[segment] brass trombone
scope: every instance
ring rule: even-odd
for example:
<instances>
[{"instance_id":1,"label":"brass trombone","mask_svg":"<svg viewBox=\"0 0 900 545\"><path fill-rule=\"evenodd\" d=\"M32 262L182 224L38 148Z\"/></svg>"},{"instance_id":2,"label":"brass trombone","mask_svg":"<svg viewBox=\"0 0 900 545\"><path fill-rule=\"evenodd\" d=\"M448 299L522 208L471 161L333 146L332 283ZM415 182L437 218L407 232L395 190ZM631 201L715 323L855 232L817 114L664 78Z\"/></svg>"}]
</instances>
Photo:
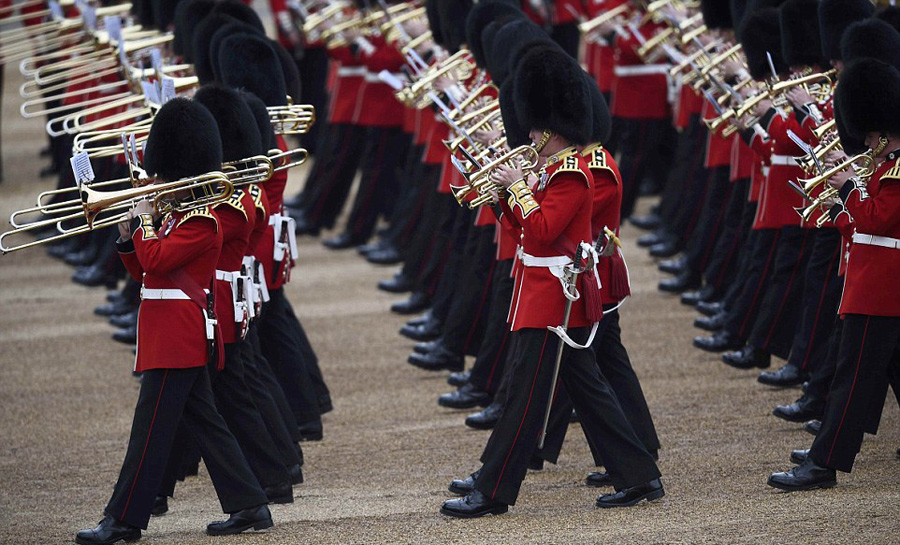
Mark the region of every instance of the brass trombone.
<instances>
[{"instance_id":1,"label":"brass trombone","mask_svg":"<svg viewBox=\"0 0 900 545\"><path fill-rule=\"evenodd\" d=\"M153 201L154 208L161 214L213 205L231 197L234 187L223 172L212 172L171 182L147 185L116 191L100 191L94 188L101 186L97 183L79 187L80 205L78 210L65 215L20 225L0 235L0 253L4 254L85 233L125 221L129 210L140 200L149 199ZM8 239L31 234L35 231L42 231L55 225L58 233L17 244L9 244ZM181 196L186 190L192 193L188 199ZM53 213L64 213L62 207L57 206ZM76 226L68 227L63 224L76 222ZM199 190L200 196L193 194L194 190ZM101 214L109 214L101 218Z\"/></svg>"},{"instance_id":2,"label":"brass trombone","mask_svg":"<svg viewBox=\"0 0 900 545\"><path fill-rule=\"evenodd\" d=\"M309 104L290 104L286 106L273 106L267 107L270 120L277 134L306 134L315 122L315 107Z\"/></svg>"}]
</instances>

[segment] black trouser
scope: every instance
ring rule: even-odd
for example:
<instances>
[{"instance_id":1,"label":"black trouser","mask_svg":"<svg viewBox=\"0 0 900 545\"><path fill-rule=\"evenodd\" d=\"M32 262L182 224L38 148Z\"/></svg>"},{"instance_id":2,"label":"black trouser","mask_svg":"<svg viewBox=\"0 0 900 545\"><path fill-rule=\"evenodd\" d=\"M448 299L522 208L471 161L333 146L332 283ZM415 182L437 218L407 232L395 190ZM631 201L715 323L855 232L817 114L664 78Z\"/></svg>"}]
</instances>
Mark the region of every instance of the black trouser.
<instances>
[{"instance_id":1,"label":"black trouser","mask_svg":"<svg viewBox=\"0 0 900 545\"><path fill-rule=\"evenodd\" d=\"M511 274L513 258L496 262L491 285L490 311L488 317L483 340L470 374L469 382L480 390L493 394L498 390L503 375L510 343L511 332L507 320L514 284Z\"/></svg>"},{"instance_id":2,"label":"black trouser","mask_svg":"<svg viewBox=\"0 0 900 545\"><path fill-rule=\"evenodd\" d=\"M807 372L815 369L826 356L833 322L840 301L843 285L842 279L838 275L843 244L841 235L836 228L822 228L815 232L813 246L806 270L802 300L801 319L792 343L788 364Z\"/></svg>"},{"instance_id":3,"label":"black trouser","mask_svg":"<svg viewBox=\"0 0 900 545\"><path fill-rule=\"evenodd\" d=\"M210 370L211 380L216 407L237 440L244 455L260 484L264 487L282 484L290 480L287 469L247 386L244 367L239 346L233 343L224 345L225 365L222 371Z\"/></svg>"},{"instance_id":4,"label":"black trouser","mask_svg":"<svg viewBox=\"0 0 900 545\"><path fill-rule=\"evenodd\" d=\"M732 185L729 179L730 175L730 168L725 166L708 169L707 186L698 225L688 243L688 248L686 253L688 270L699 276L706 268L712 256L718 239L723 230L724 221L732 190Z\"/></svg>"},{"instance_id":5,"label":"black trouser","mask_svg":"<svg viewBox=\"0 0 900 545\"><path fill-rule=\"evenodd\" d=\"M704 284L713 288L713 300L717 300L722 298L732 279L738 264L740 252L746 240L747 230L744 229L743 218L743 212L746 205L750 182L749 178L734 181L729 201L725 209L720 233L717 239L716 244L703 271Z\"/></svg>"},{"instance_id":6,"label":"black trouser","mask_svg":"<svg viewBox=\"0 0 900 545\"><path fill-rule=\"evenodd\" d=\"M451 194L440 193L432 188L430 198L425 210L424 220L414 239L408 252L402 270L407 277L415 280L416 285L415 290L431 296L437 291L439 282L450 253L451 232L456 215L461 212L459 204ZM439 168L436 173L441 174Z\"/></svg>"},{"instance_id":7,"label":"black trouser","mask_svg":"<svg viewBox=\"0 0 900 545\"><path fill-rule=\"evenodd\" d=\"M661 214L673 232L678 235L682 243L690 239L697 225L707 189L707 170L704 166L704 160L707 131L700 121L698 116L693 116L688 125L679 136L676 143L676 149L664 192L661 209Z\"/></svg>"},{"instance_id":8,"label":"black trouser","mask_svg":"<svg viewBox=\"0 0 900 545\"><path fill-rule=\"evenodd\" d=\"M753 245L746 250L750 252L746 270L737 284L740 288L728 310L728 314L723 329L741 340L746 340L755 322L761 303L766 291L766 286L774 268L775 255L780 233L779 229L760 229L753 231L751 238Z\"/></svg>"},{"instance_id":9,"label":"black trouser","mask_svg":"<svg viewBox=\"0 0 900 545\"><path fill-rule=\"evenodd\" d=\"M303 463L301 451L297 442L299 434L295 437L291 430L297 428L296 420L290 410L281 388L264 358L256 354L249 337L238 344L241 359L243 363L245 383L252 398L261 415L266 428L276 447L282 463L287 467ZM276 399L280 400L283 406Z\"/></svg>"},{"instance_id":10,"label":"black trouser","mask_svg":"<svg viewBox=\"0 0 900 545\"><path fill-rule=\"evenodd\" d=\"M621 342L621 333L618 310L604 313L591 348L594 353L601 376L605 377L613 391L626 418L643 445L649 453L655 457L660 447L659 439L639 380L631 364L627 350ZM562 390L554 402L544 448L537 453L541 458L552 463L556 463L569 425L570 416L573 406L567 394L562 396ZM591 449L597 463L600 454L597 450L598 445L590 443Z\"/></svg>"},{"instance_id":11,"label":"black trouser","mask_svg":"<svg viewBox=\"0 0 900 545\"><path fill-rule=\"evenodd\" d=\"M507 504L514 504L539 436L550 393L550 385L559 339L556 335L545 329L524 329L515 332L509 365L510 384L503 414L494 429L481 457L483 465L475 487L489 498ZM600 373L591 349L579 350L565 349L559 375L579 415L586 435L596 444L617 489L634 486L658 478L660 474L653 459L635 435L605 377ZM576 342L585 343L590 328L572 328L568 333Z\"/></svg>"},{"instance_id":12,"label":"black trouser","mask_svg":"<svg viewBox=\"0 0 900 545\"><path fill-rule=\"evenodd\" d=\"M262 354L271 366L290 404L295 417L298 423L317 421L321 416L320 402L309 369L310 362L304 357L303 350L295 334L297 320L283 292L283 288L269 291L271 301L265 302L259 319L258 335Z\"/></svg>"},{"instance_id":13,"label":"black trouser","mask_svg":"<svg viewBox=\"0 0 900 545\"><path fill-rule=\"evenodd\" d=\"M247 338L253 353L246 356L254 358L259 378L263 381L275 404L283 422L287 427L292 443L299 446L299 442L302 438L296 418L284 390L270 364L263 354L260 344L258 332L258 320L252 320ZM302 452L298 447L298 453L301 465L303 460Z\"/></svg>"},{"instance_id":14,"label":"black trouser","mask_svg":"<svg viewBox=\"0 0 900 545\"><path fill-rule=\"evenodd\" d=\"M806 394L808 397L823 401L827 399L837 364L838 354L839 353L844 321L840 316L835 315L827 318L832 322L831 331L826 343L826 354L824 359L813 369L806 387Z\"/></svg>"},{"instance_id":15,"label":"black trouser","mask_svg":"<svg viewBox=\"0 0 900 545\"><path fill-rule=\"evenodd\" d=\"M439 281L436 289L432 297L432 315L442 322L447 321L457 288L460 284L460 277L465 265L464 250L470 231L474 228L473 224L474 212L465 207L456 212L450 234L446 257L442 261L442 265L438 271ZM437 262L433 265L437 268Z\"/></svg>"},{"instance_id":16,"label":"black trouser","mask_svg":"<svg viewBox=\"0 0 900 545\"><path fill-rule=\"evenodd\" d=\"M621 156L619 163L619 169L622 179L623 188L622 211L622 220L628 218L632 214L639 192L639 186L645 177L658 174L662 171L660 164L668 166L671 156L665 156L661 151L663 147L663 140L671 135L671 129L670 120L666 119L657 120L653 119L622 119L619 149ZM661 183L662 177L657 180Z\"/></svg>"},{"instance_id":17,"label":"black trouser","mask_svg":"<svg viewBox=\"0 0 900 545\"><path fill-rule=\"evenodd\" d=\"M489 308L496 251L494 240L496 229L495 225L469 227L456 284L451 301L450 309L442 331L442 345L457 354L466 355L476 355L484 335Z\"/></svg>"},{"instance_id":18,"label":"black trouser","mask_svg":"<svg viewBox=\"0 0 900 545\"><path fill-rule=\"evenodd\" d=\"M105 513L133 526L146 529L154 500L159 490L179 423L183 421L200 450L224 512L230 513L268 503L267 498L246 461L237 442L216 408L210 384L209 375L205 366L187 369L156 369L144 371L126 455L111 498L105 509Z\"/></svg>"},{"instance_id":19,"label":"black trouser","mask_svg":"<svg viewBox=\"0 0 900 545\"><path fill-rule=\"evenodd\" d=\"M397 201L391 214L388 227L383 236L384 240L394 245L405 255L415 232L419 225L428 195L423 183L425 165L421 161L424 146L410 145L406 155L406 159L400 179L400 188Z\"/></svg>"},{"instance_id":20,"label":"black trouser","mask_svg":"<svg viewBox=\"0 0 900 545\"><path fill-rule=\"evenodd\" d=\"M361 242L369 239L373 233L379 216L389 217L398 194L400 183L400 167L403 163L411 138L398 127L369 127L366 133L360 166L362 174L358 188L345 230L354 240Z\"/></svg>"},{"instance_id":21,"label":"black trouser","mask_svg":"<svg viewBox=\"0 0 900 545\"><path fill-rule=\"evenodd\" d=\"M324 47L308 47L304 49L302 58L297 61L297 65L301 82L302 97L294 102L314 105L317 120L306 134L300 136L303 147L307 149L311 155L316 156L319 150L320 136L324 133L323 126L327 126L327 111L328 99L327 84L329 61L326 51Z\"/></svg>"},{"instance_id":22,"label":"black trouser","mask_svg":"<svg viewBox=\"0 0 900 545\"><path fill-rule=\"evenodd\" d=\"M348 197L361 157L360 151L363 147L366 132L364 127L348 124L329 124L325 136L325 140L313 167L308 176L300 200L300 208L305 214L311 226L329 228L333 227Z\"/></svg>"},{"instance_id":23,"label":"black trouser","mask_svg":"<svg viewBox=\"0 0 900 545\"><path fill-rule=\"evenodd\" d=\"M812 250L814 230L791 226L780 228L781 235L778 240L773 272L766 289L755 324L748 340L750 346L782 358L788 358L793 338L801 316L801 305L805 268Z\"/></svg>"},{"instance_id":24,"label":"black trouser","mask_svg":"<svg viewBox=\"0 0 900 545\"><path fill-rule=\"evenodd\" d=\"M758 231L752 229L753 224L757 207L757 202L749 202L748 200L744 208L741 221L741 229L744 234L737 261L734 281L730 282L722 299L725 309L729 309L733 307L743 287L748 274L749 268L754 256L753 251L755 247Z\"/></svg>"},{"instance_id":25,"label":"black trouser","mask_svg":"<svg viewBox=\"0 0 900 545\"><path fill-rule=\"evenodd\" d=\"M830 388L821 430L816 437L808 455L816 464L845 472L850 472L866 431L877 428L877 422L883 409L887 387L890 380L900 374L900 317L885 317L850 314L845 316L834 378Z\"/></svg>"}]
</instances>

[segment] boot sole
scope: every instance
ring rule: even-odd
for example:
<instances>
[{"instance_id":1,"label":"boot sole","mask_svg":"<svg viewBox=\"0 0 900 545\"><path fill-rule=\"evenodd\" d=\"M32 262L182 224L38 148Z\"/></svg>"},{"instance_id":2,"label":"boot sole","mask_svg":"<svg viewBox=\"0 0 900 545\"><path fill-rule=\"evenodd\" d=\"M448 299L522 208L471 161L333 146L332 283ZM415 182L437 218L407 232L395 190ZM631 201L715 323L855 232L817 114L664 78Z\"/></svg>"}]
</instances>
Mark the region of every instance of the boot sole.
<instances>
[{"instance_id":1,"label":"boot sole","mask_svg":"<svg viewBox=\"0 0 900 545\"><path fill-rule=\"evenodd\" d=\"M598 500L595 507L602 508L606 508L629 507L637 504L644 500L653 501L662 498L665 494L664 489L658 489L650 492L626 503L612 504L602 503Z\"/></svg>"},{"instance_id":2,"label":"boot sole","mask_svg":"<svg viewBox=\"0 0 900 545\"><path fill-rule=\"evenodd\" d=\"M270 528L274 526L272 519L269 518L265 520L254 522L241 527L237 527L223 532L211 531L207 528L207 535L213 536L236 535L251 529L258 531Z\"/></svg>"},{"instance_id":3,"label":"boot sole","mask_svg":"<svg viewBox=\"0 0 900 545\"><path fill-rule=\"evenodd\" d=\"M789 417L786 415L780 414L773 410L773 415L779 418L788 422L794 423L798 423L802 424L807 422L814 418L807 417L801 418L793 417Z\"/></svg>"},{"instance_id":4,"label":"boot sole","mask_svg":"<svg viewBox=\"0 0 900 545\"><path fill-rule=\"evenodd\" d=\"M281 496L273 498L269 498L269 504L289 504L294 502L294 498L291 494L291 496Z\"/></svg>"},{"instance_id":5,"label":"boot sole","mask_svg":"<svg viewBox=\"0 0 900 545\"><path fill-rule=\"evenodd\" d=\"M128 543L139 541L141 538L141 534L136 536L132 536L119 538L114 541L98 542L81 540L76 535L75 542L80 545L98 545L98 543L101 545L111 545L118 542L122 541Z\"/></svg>"},{"instance_id":6,"label":"boot sole","mask_svg":"<svg viewBox=\"0 0 900 545\"><path fill-rule=\"evenodd\" d=\"M771 487L788 492L801 491L808 491L821 488L824 489L831 488L836 486L836 481L830 481L800 486L790 486L770 480L766 483Z\"/></svg>"},{"instance_id":7,"label":"boot sole","mask_svg":"<svg viewBox=\"0 0 900 545\"><path fill-rule=\"evenodd\" d=\"M476 401L468 403L448 403L442 402L439 398L438 405L442 407L454 409L471 409L477 407L487 407L492 402L489 400L484 400Z\"/></svg>"},{"instance_id":8,"label":"boot sole","mask_svg":"<svg viewBox=\"0 0 900 545\"><path fill-rule=\"evenodd\" d=\"M482 516L503 514L508 512L508 505L498 505L484 512L474 513L470 514L447 510L443 506L440 510L440 513L446 516L457 518L469 519L482 517Z\"/></svg>"}]
</instances>

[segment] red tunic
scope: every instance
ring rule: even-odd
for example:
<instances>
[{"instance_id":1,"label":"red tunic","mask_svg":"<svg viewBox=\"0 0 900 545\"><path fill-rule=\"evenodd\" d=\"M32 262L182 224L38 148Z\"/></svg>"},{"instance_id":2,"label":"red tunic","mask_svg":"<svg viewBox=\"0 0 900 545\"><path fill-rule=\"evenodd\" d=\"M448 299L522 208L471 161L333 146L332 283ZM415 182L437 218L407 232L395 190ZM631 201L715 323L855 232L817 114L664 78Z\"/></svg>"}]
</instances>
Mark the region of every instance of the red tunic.
<instances>
[{"instance_id":1,"label":"red tunic","mask_svg":"<svg viewBox=\"0 0 900 545\"><path fill-rule=\"evenodd\" d=\"M362 54L361 59L366 69L365 78L366 83L362 106L359 115L358 123L363 126L380 127L398 127L403 125L404 113L404 106L397 99L393 88L379 79L378 74L384 69L400 77L399 72L405 63L405 59L398 49L388 44L380 37L372 37L368 39L376 49L371 55Z\"/></svg>"},{"instance_id":2,"label":"red tunic","mask_svg":"<svg viewBox=\"0 0 900 545\"><path fill-rule=\"evenodd\" d=\"M207 289L211 286L223 240L215 214L206 207L186 213L176 213L166 219L158 232L148 220L130 236L133 248L126 248L120 253L122 260L132 277L143 284L143 289L180 289L168 275L180 268L201 288ZM185 299L148 299L141 302L138 319L137 355L134 369L139 372L160 368L188 368L204 366L208 361L208 348L205 322L202 310L193 301Z\"/></svg>"},{"instance_id":3,"label":"red tunic","mask_svg":"<svg viewBox=\"0 0 900 545\"><path fill-rule=\"evenodd\" d=\"M618 235L620 224L620 218L622 195L621 176L614 159L610 153L600 145L594 145L584 149L582 154L587 162L593 178L594 193L593 197L591 226L592 238L595 242L600 236L605 226ZM604 305L615 304L620 302L609 295L614 264L610 257L600 257L597 267L597 272L601 285L601 298Z\"/></svg>"},{"instance_id":4,"label":"red tunic","mask_svg":"<svg viewBox=\"0 0 900 545\"><path fill-rule=\"evenodd\" d=\"M578 242L591 242L592 179L586 163L574 148L569 148L548 160L548 165L540 171L546 182L536 184L533 197L538 206L525 217L520 207L511 208L502 198L503 222L508 222L513 228L520 227L522 232L520 242L524 254L540 258L547 257L573 256ZM508 320L513 331L525 328L542 328L561 325L564 316L566 301L560 281L547 266L523 266L520 261L516 267L517 271ZM573 304L568 327L583 327L591 325L586 316L584 301L582 297ZM578 290L583 293L583 276L578 278Z\"/></svg>"},{"instance_id":5,"label":"red tunic","mask_svg":"<svg viewBox=\"0 0 900 545\"><path fill-rule=\"evenodd\" d=\"M627 119L665 119L671 115L668 94L667 73L670 66L662 61L652 64L645 64L636 52L640 45L634 36L630 35L628 39L618 36L615 45L615 78L612 89L612 115ZM655 23L647 23L638 29L647 40L664 27Z\"/></svg>"},{"instance_id":6,"label":"red tunic","mask_svg":"<svg viewBox=\"0 0 900 545\"><path fill-rule=\"evenodd\" d=\"M215 207L223 240L222 250L215 269L228 273L240 272L243 258L246 254L251 234L254 230L257 214L253 196L241 189L236 189L231 198ZM240 322L236 323L231 280L216 279L215 307L224 344L240 342Z\"/></svg>"},{"instance_id":7,"label":"red tunic","mask_svg":"<svg viewBox=\"0 0 900 545\"><path fill-rule=\"evenodd\" d=\"M900 316L900 284L896 281L900 273L900 249L862 243L858 239L851 244L846 270L844 290L839 314L860 314L878 316ZM887 161L876 170L866 186L867 197L849 181L840 192L843 203L853 220L856 238L862 235L872 235L895 240L900 239L900 160L894 158Z\"/></svg>"},{"instance_id":8,"label":"red tunic","mask_svg":"<svg viewBox=\"0 0 900 545\"><path fill-rule=\"evenodd\" d=\"M339 47L327 50L329 55L336 63L332 64L334 75L334 83L331 93L331 101L328 119L330 123L339 123L356 124L359 119L362 103L362 97L365 90L365 79L366 69L360 60L352 52L349 47Z\"/></svg>"}]
</instances>

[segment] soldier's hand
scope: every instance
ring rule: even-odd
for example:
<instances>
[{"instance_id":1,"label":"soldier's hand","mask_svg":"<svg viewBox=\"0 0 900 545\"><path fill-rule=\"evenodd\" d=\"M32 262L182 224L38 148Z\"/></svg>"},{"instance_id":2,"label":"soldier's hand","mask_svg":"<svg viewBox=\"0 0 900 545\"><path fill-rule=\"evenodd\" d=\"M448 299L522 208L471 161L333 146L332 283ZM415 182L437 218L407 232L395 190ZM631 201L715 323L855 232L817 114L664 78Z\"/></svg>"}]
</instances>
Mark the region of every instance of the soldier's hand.
<instances>
[{"instance_id":1,"label":"soldier's hand","mask_svg":"<svg viewBox=\"0 0 900 545\"><path fill-rule=\"evenodd\" d=\"M754 112L757 117L763 117L767 111L773 107L773 102L767 99L761 101L757 103L754 109Z\"/></svg>"},{"instance_id":2,"label":"soldier's hand","mask_svg":"<svg viewBox=\"0 0 900 545\"><path fill-rule=\"evenodd\" d=\"M522 178L522 172L518 167L514 167L507 164L502 164L495 168L491 175L491 180L505 188L508 187Z\"/></svg>"},{"instance_id":3,"label":"soldier's hand","mask_svg":"<svg viewBox=\"0 0 900 545\"><path fill-rule=\"evenodd\" d=\"M502 132L498 130L486 130L480 129L475 131L473 135L473 139L482 144L488 145L497 140L502 134Z\"/></svg>"},{"instance_id":4,"label":"soldier's hand","mask_svg":"<svg viewBox=\"0 0 900 545\"><path fill-rule=\"evenodd\" d=\"M149 214L155 218L159 215L158 214L155 208L149 200L144 199L138 202L132 211L132 217L136 217L143 214Z\"/></svg>"},{"instance_id":5,"label":"soldier's hand","mask_svg":"<svg viewBox=\"0 0 900 545\"><path fill-rule=\"evenodd\" d=\"M840 190L847 181L853 174L852 169L848 169L846 170L840 171L828 179L828 185L837 189Z\"/></svg>"},{"instance_id":6,"label":"soldier's hand","mask_svg":"<svg viewBox=\"0 0 900 545\"><path fill-rule=\"evenodd\" d=\"M810 94L801 86L790 88L786 93L787 99L796 109L806 104L814 102L814 101Z\"/></svg>"},{"instance_id":7,"label":"soldier's hand","mask_svg":"<svg viewBox=\"0 0 900 545\"><path fill-rule=\"evenodd\" d=\"M120 240L125 240L129 238L131 234L130 231L130 217L127 219L117 224L117 226L120 236ZM128 215L130 216L130 211Z\"/></svg>"}]
</instances>

